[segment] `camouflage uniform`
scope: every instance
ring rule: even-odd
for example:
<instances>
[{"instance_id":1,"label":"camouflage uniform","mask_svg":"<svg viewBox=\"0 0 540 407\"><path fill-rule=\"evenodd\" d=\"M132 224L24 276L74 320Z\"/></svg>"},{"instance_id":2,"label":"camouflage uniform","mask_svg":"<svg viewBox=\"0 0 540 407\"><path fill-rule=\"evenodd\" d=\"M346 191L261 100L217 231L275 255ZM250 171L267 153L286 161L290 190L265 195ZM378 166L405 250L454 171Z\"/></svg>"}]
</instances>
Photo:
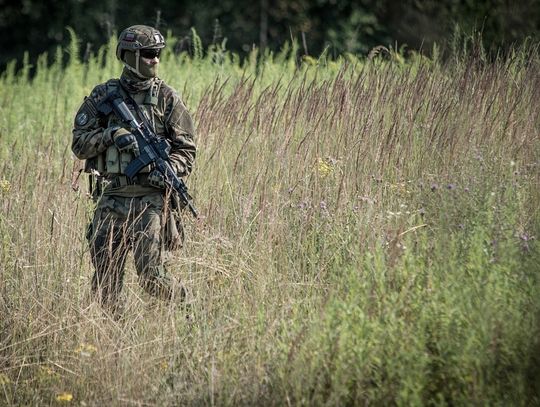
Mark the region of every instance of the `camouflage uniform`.
<instances>
[{"instance_id":1,"label":"camouflage uniform","mask_svg":"<svg viewBox=\"0 0 540 407\"><path fill-rule=\"evenodd\" d=\"M170 162L180 176L188 175L191 171L196 152L194 127L190 115L177 93L156 76L154 67L146 65L146 71L151 70L150 74L144 75L144 60L140 58L139 50L156 50L164 47L163 38L156 29L145 26L132 26L122 32L116 54L124 63L125 67L119 80L113 79L94 88L89 97L85 98L76 115L73 132L72 150L79 159L86 159L85 171L94 174L97 182L93 195L98 202L87 236L95 272L92 281L92 288L104 305L115 305L122 286L125 262L128 251L132 248L139 281L142 287L151 294L169 300L174 295L174 285L163 264L163 253L165 242L165 225L181 228L178 217L171 222L170 198L164 186L151 181L152 168L143 168L132 182L124 174L125 168L135 156L135 150L127 151L119 147L118 140L122 137L131 136L128 129L124 129L114 113L105 116L98 111L99 103L112 91L119 91L136 118L143 121L134 104L130 102L130 96L146 114L157 135L165 137L171 145ZM179 237L169 235L169 242Z\"/></svg>"}]
</instances>

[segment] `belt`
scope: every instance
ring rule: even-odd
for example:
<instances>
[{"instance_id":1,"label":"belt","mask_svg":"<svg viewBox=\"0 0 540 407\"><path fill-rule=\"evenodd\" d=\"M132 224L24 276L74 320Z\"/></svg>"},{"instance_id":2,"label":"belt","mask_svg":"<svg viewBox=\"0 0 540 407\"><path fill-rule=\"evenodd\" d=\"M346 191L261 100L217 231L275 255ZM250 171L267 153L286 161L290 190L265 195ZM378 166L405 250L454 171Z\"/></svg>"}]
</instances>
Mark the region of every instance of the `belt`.
<instances>
[{"instance_id":1,"label":"belt","mask_svg":"<svg viewBox=\"0 0 540 407\"><path fill-rule=\"evenodd\" d=\"M129 179L126 175L119 175L109 176L105 178L105 182L108 182L107 189L114 189L131 185L151 186L148 180L148 174L138 174L133 177L133 179Z\"/></svg>"}]
</instances>

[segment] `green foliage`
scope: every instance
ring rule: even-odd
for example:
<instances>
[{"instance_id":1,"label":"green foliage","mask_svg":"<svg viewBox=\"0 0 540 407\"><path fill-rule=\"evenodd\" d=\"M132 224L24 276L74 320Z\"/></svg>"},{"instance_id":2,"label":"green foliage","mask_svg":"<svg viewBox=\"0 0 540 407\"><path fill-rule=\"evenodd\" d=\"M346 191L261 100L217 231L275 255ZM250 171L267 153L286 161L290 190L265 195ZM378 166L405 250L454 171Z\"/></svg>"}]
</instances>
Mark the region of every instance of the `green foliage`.
<instances>
[{"instance_id":1,"label":"green foliage","mask_svg":"<svg viewBox=\"0 0 540 407\"><path fill-rule=\"evenodd\" d=\"M67 47L71 40L70 26L80 35L81 49L85 56L91 51L95 51L108 41L111 35L133 24L153 25L165 32L169 31L181 40L174 52L202 50L192 40L192 27L196 28L204 43L220 44L226 38L228 48L238 54L247 55L255 45L262 49L278 50L285 41L297 40L301 44L300 51L303 55L318 55L327 47L334 58L346 52L365 55L373 48L381 45L387 47L393 44L407 44L411 50L429 52L435 43L444 44L451 38L455 26L468 35L477 32L482 32L480 41L488 52L495 55L502 49L507 51L515 44L521 44L529 38L539 40L540 3L536 0L524 0L517 2L494 0L461 1L455 0L406 0L399 2L387 0L316 0L284 0L266 1L222 0L218 2L183 1L181 8L174 0L115 2L106 0L80 1L25 0L23 4L3 4L0 10L0 71L13 59L22 60L24 50L28 50L32 64L40 53L47 51L52 57L57 46Z\"/></svg>"},{"instance_id":2,"label":"green foliage","mask_svg":"<svg viewBox=\"0 0 540 407\"><path fill-rule=\"evenodd\" d=\"M200 38L197 34L195 29L193 27L191 30L192 36L193 52L193 56L195 60L202 59L203 57L203 49L202 42Z\"/></svg>"},{"instance_id":3,"label":"green foliage","mask_svg":"<svg viewBox=\"0 0 540 407\"><path fill-rule=\"evenodd\" d=\"M524 324L537 333L535 318L539 310L537 251L524 253L516 236L508 232L515 228L522 201L514 188L498 200L491 195L478 197L486 206L470 216L473 225L469 230L452 226L455 217L438 223L440 230L421 229L396 241L391 241L385 250L378 246L371 252L356 251L355 261L347 261L336 278L330 298L317 314L318 318L296 337L290 350L283 378L289 397L297 403L306 405L385 404L421 405L426 404L467 404L472 401L483 404L521 404L527 397L526 370L530 367L531 347L538 342L520 327ZM501 219L496 215L502 208L505 213ZM401 252L395 260L395 247Z\"/></svg>"},{"instance_id":4,"label":"green foliage","mask_svg":"<svg viewBox=\"0 0 540 407\"><path fill-rule=\"evenodd\" d=\"M540 303L538 182L540 57L534 43L513 50L512 56L491 61L469 45L450 60L408 53L404 47L380 48L368 60L351 54L333 59L329 50L316 58L297 59L298 43L286 43L279 52L254 48L246 59L216 43L205 51L193 30L194 52L164 53L159 74L182 94L197 124L199 150L195 171L187 180L203 218L198 222L184 218L188 238L182 251L173 255L170 272L194 291L188 322L184 310L146 298L137 284L133 265L128 263L124 319L115 322L87 296L92 270L83 231L92 211L83 176L77 193L70 188L80 164L69 153L74 112L95 85L119 74L122 68L114 56L115 38L84 62L77 60L78 38L72 30L69 60L58 47L52 66L41 56L31 77L28 59L19 71L13 62L0 78L0 255L0 405L52 405L70 399L80 405L123 405L132 403L167 405L530 405L539 404ZM174 49L176 38L169 35L166 42Z\"/></svg>"}]
</instances>

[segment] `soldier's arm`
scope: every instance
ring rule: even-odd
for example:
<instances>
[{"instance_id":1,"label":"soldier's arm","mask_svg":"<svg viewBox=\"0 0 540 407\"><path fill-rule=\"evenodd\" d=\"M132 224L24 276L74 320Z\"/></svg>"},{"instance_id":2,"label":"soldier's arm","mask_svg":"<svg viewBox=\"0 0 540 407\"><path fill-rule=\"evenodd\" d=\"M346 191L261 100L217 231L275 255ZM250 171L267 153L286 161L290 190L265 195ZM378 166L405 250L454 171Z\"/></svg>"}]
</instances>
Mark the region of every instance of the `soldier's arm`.
<instances>
[{"instance_id":1,"label":"soldier's arm","mask_svg":"<svg viewBox=\"0 0 540 407\"><path fill-rule=\"evenodd\" d=\"M165 116L166 126L168 131L171 144L171 151L170 155L171 163L179 175L183 176L187 175L191 172L196 155L195 130L193 122L187 109L179 97L175 95L170 99Z\"/></svg>"},{"instance_id":2,"label":"soldier's arm","mask_svg":"<svg viewBox=\"0 0 540 407\"><path fill-rule=\"evenodd\" d=\"M109 146L113 144L112 132L117 129L109 128L105 128L106 124L99 114L96 107L99 100L104 94L101 84L93 90L90 96L85 98L75 117L73 131L72 146L72 150L76 157L80 159L86 159L94 157L105 151Z\"/></svg>"}]
</instances>

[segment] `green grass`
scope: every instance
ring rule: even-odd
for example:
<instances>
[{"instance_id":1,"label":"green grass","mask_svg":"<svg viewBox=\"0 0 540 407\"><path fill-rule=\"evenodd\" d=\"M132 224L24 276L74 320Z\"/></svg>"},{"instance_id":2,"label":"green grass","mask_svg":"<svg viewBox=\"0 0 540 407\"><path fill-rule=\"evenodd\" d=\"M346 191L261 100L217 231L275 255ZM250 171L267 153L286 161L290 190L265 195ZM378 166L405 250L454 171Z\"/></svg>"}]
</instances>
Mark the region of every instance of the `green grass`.
<instances>
[{"instance_id":1,"label":"green grass","mask_svg":"<svg viewBox=\"0 0 540 407\"><path fill-rule=\"evenodd\" d=\"M79 193L71 190L72 172L78 165L70 152L72 119L82 99L97 84L121 73L112 42L86 63L79 61L76 41L49 66L42 56L31 79L28 61L20 72L10 65L0 80L0 405L367 405L528 405L540 403L540 293L539 212L540 56L536 47L524 46L507 58L487 63L480 53L464 53L444 62L415 55L408 59L394 53L369 60L348 55L335 60L306 58L298 65L287 47L279 54L252 55L245 61L217 47L194 58L165 52L159 76L178 89L191 110L197 127L199 151L195 170L187 181L203 219L196 222L186 213L187 243L172 261L170 271L194 292L191 323L179 309L156 303L137 286L133 264L128 262L125 319L116 323L88 298L92 269L83 232L93 210L83 175ZM68 63L60 63L67 51Z\"/></svg>"}]
</instances>

